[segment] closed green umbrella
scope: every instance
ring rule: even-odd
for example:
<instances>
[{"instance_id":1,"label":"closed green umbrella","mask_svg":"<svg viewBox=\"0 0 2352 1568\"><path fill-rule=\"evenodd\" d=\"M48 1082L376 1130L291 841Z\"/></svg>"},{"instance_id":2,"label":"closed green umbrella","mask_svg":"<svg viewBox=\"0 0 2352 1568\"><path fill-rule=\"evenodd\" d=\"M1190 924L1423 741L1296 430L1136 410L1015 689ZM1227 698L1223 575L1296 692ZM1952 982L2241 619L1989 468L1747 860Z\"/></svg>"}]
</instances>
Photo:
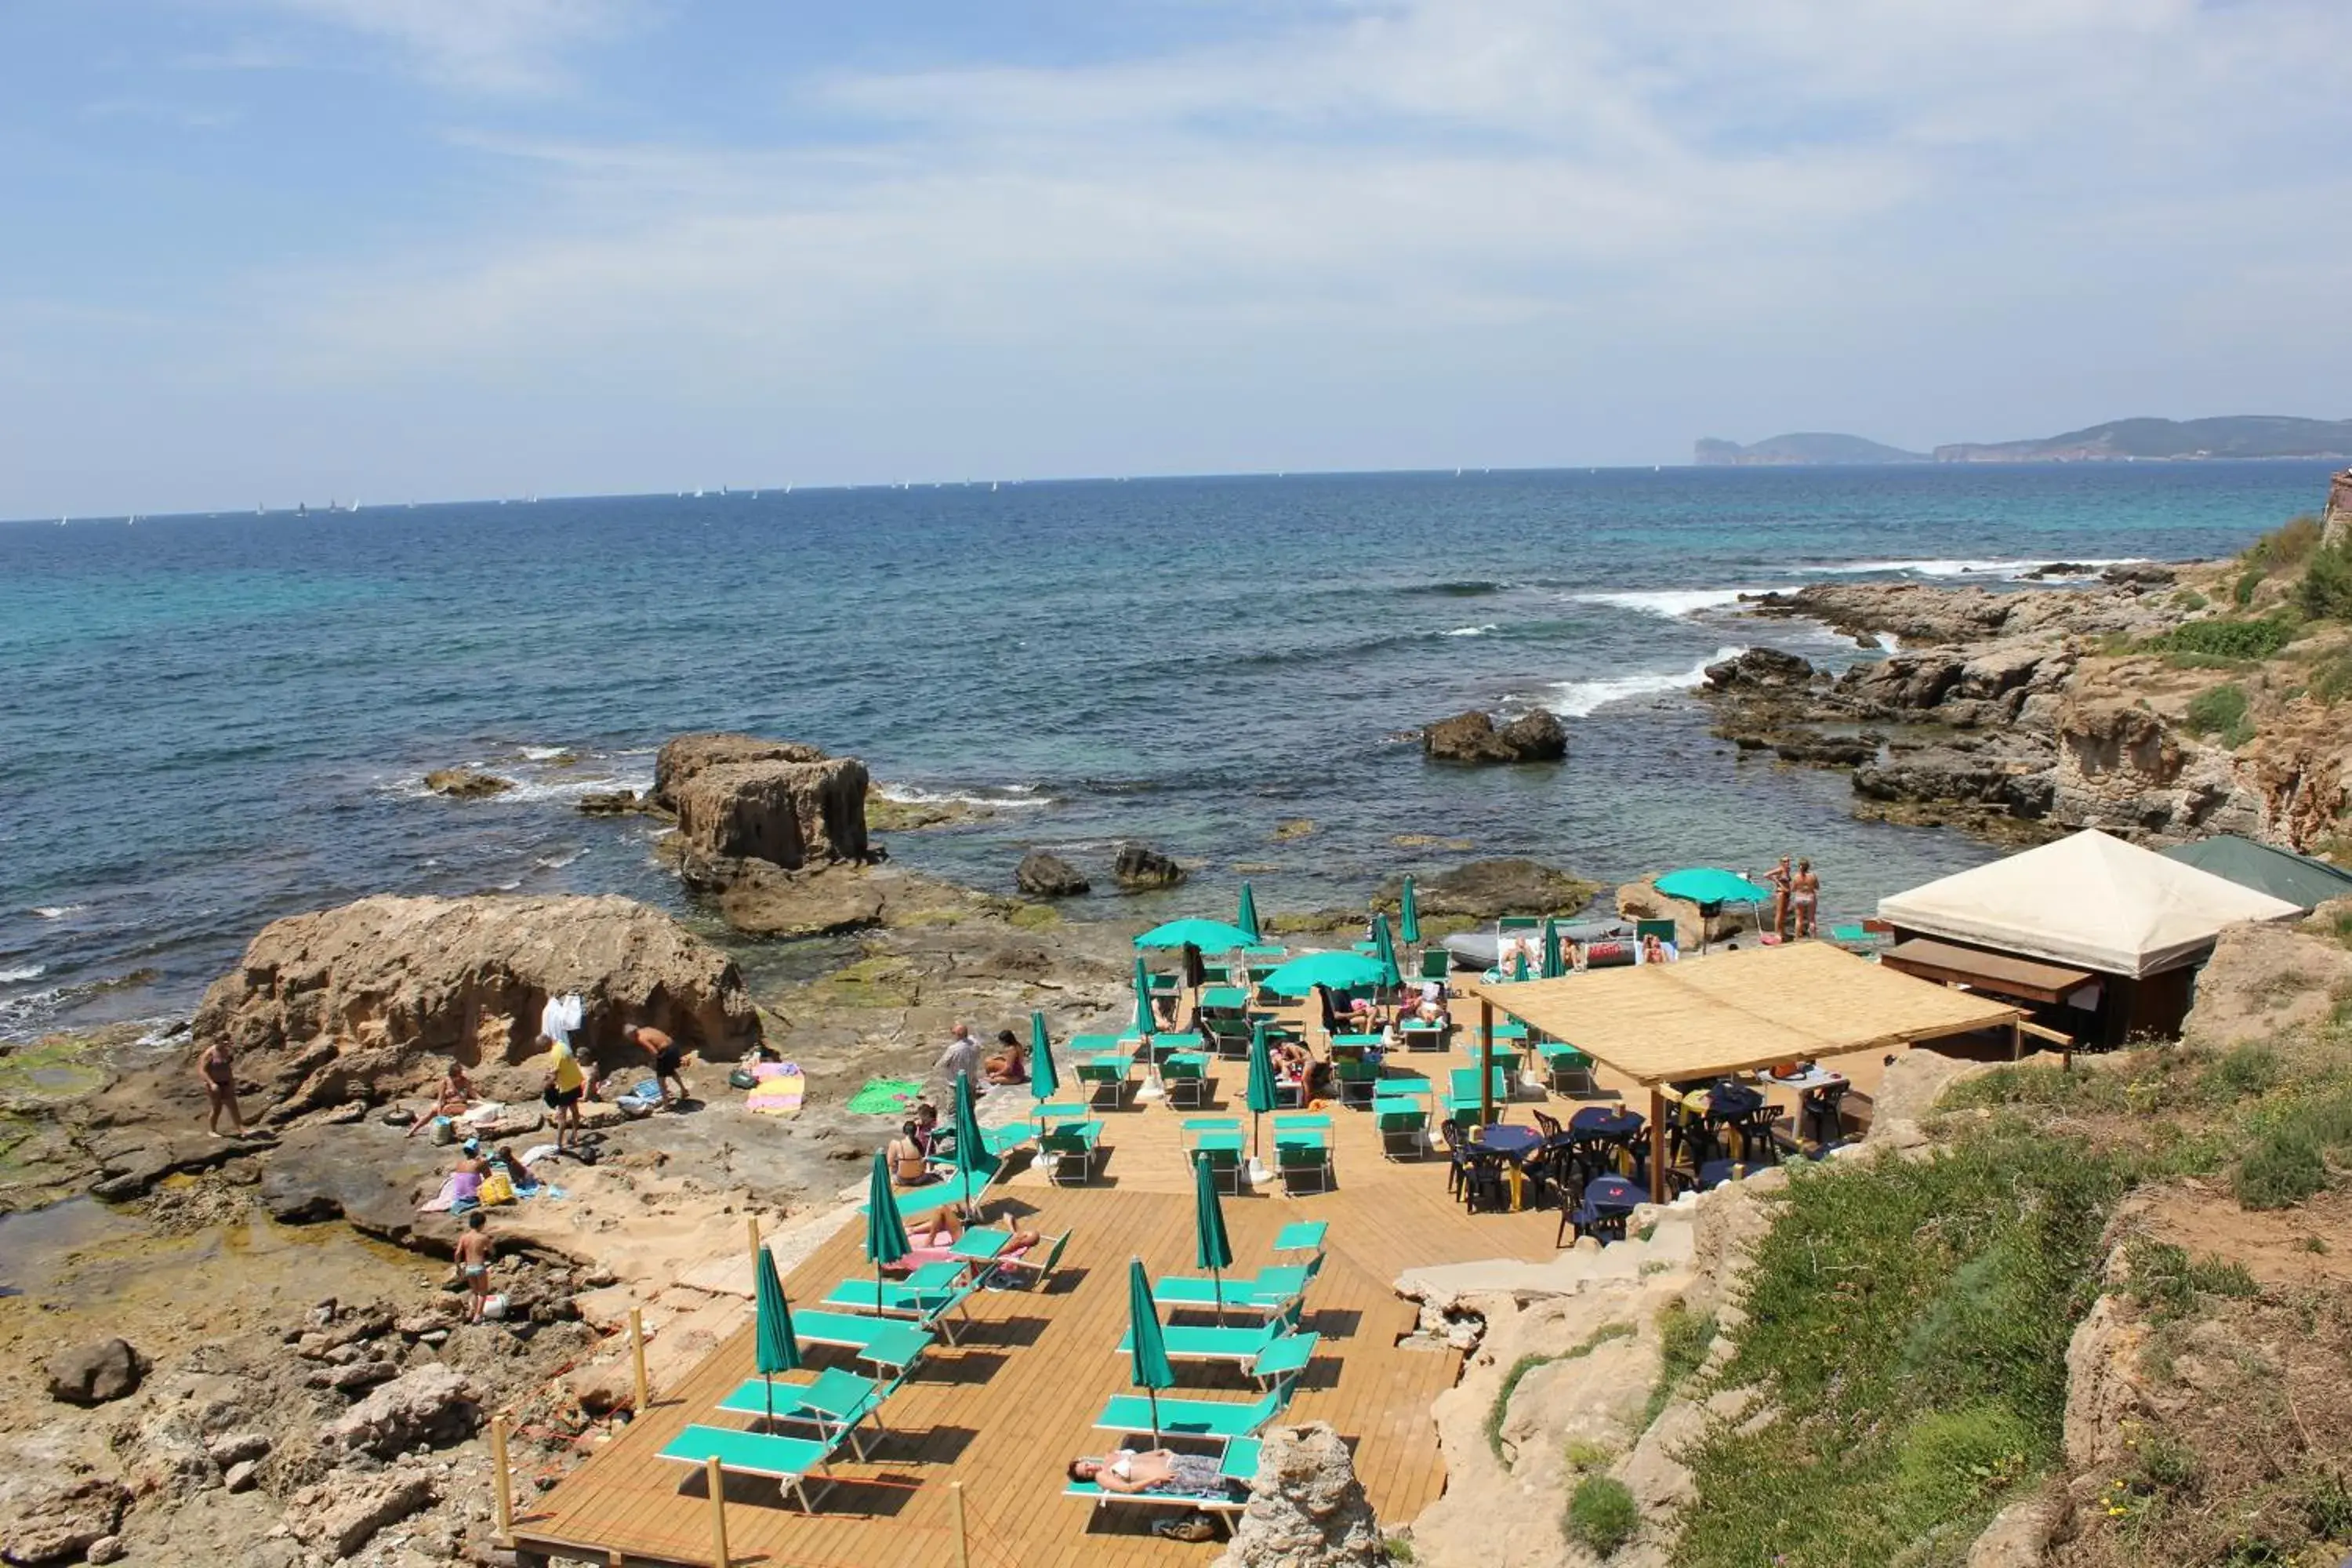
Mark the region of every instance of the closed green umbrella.
<instances>
[{"instance_id":1,"label":"closed green umbrella","mask_svg":"<svg viewBox=\"0 0 2352 1568\"><path fill-rule=\"evenodd\" d=\"M1252 1155L1254 1164L1260 1162L1259 1118L1277 1109L1279 1104L1279 1086L1272 1059L1270 1041L1265 1020L1254 1020L1244 1104L1253 1115Z\"/></svg>"},{"instance_id":2,"label":"closed green umbrella","mask_svg":"<svg viewBox=\"0 0 2352 1568\"><path fill-rule=\"evenodd\" d=\"M1263 942L1263 931L1256 908L1252 885L1245 879L1241 888L1235 924L1248 934L1252 944Z\"/></svg>"},{"instance_id":3,"label":"closed green umbrella","mask_svg":"<svg viewBox=\"0 0 2352 1568\"><path fill-rule=\"evenodd\" d=\"M893 1191L886 1150L877 1150L872 1165L866 1219L865 1253L876 1267L878 1290L884 1267L902 1260L912 1249Z\"/></svg>"},{"instance_id":4,"label":"closed green umbrella","mask_svg":"<svg viewBox=\"0 0 2352 1568\"><path fill-rule=\"evenodd\" d=\"M1516 982L1523 982L1530 978L1528 956L1525 950L1522 946L1515 951L1511 974L1511 979Z\"/></svg>"},{"instance_id":5,"label":"closed green umbrella","mask_svg":"<svg viewBox=\"0 0 2352 1568\"><path fill-rule=\"evenodd\" d=\"M1423 942L1414 880L1410 874L1403 879L1401 897L1400 934L1402 941L1408 947L1417 946Z\"/></svg>"},{"instance_id":6,"label":"closed green umbrella","mask_svg":"<svg viewBox=\"0 0 2352 1568\"><path fill-rule=\"evenodd\" d=\"M772 1254L764 1246L758 1248L755 1266L755 1368L767 1382L767 1417L772 1422L772 1376L799 1369L803 1363L781 1278Z\"/></svg>"},{"instance_id":7,"label":"closed green umbrella","mask_svg":"<svg viewBox=\"0 0 2352 1568\"><path fill-rule=\"evenodd\" d=\"M1381 984L1383 970L1377 959L1350 952L1319 952L1303 954L1278 966L1261 982L1262 988L1280 997L1306 996L1318 983L1339 992Z\"/></svg>"},{"instance_id":8,"label":"closed green umbrella","mask_svg":"<svg viewBox=\"0 0 2352 1568\"><path fill-rule=\"evenodd\" d=\"M1034 1099L1042 1106L1058 1090L1058 1071L1053 1054L1050 1037L1041 1011L1033 1011L1032 1047L1030 1070Z\"/></svg>"},{"instance_id":9,"label":"closed green umbrella","mask_svg":"<svg viewBox=\"0 0 2352 1568\"><path fill-rule=\"evenodd\" d=\"M1547 916L1542 930L1543 951L1541 974L1544 979L1559 979L1566 972L1556 918Z\"/></svg>"},{"instance_id":10,"label":"closed green umbrella","mask_svg":"<svg viewBox=\"0 0 2352 1568\"><path fill-rule=\"evenodd\" d=\"M1155 1448L1160 1444L1157 1410L1157 1391L1173 1386L1175 1380L1165 1348L1161 1327L1140 1258L1131 1258L1129 1279L1130 1343L1130 1375L1133 1385L1145 1389L1150 1403L1153 1441Z\"/></svg>"},{"instance_id":11,"label":"closed green umbrella","mask_svg":"<svg viewBox=\"0 0 2352 1568\"><path fill-rule=\"evenodd\" d=\"M956 1075L951 1123L955 1135L954 1165L962 1185L965 1217L970 1218L975 1176L982 1186L1001 1163L997 1156L989 1151L982 1133L969 1075Z\"/></svg>"},{"instance_id":12,"label":"closed green umbrella","mask_svg":"<svg viewBox=\"0 0 2352 1568\"><path fill-rule=\"evenodd\" d=\"M1234 1264L1234 1253L1223 1218L1213 1165L1207 1159L1195 1160L1195 1197L1196 1267L1211 1271L1216 1297L1216 1320L1222 1327L1222 1269Z\"/></svg>"},{"instance_id":13,"label":"closed green umbrella","mask_svg":"<svg viewBox=\"0 0 2352 1568\"><path fill-rule=\"evenodd\" d=\"M1374 956L1381 970L1381 984L1392 991L1402 984L1402 977L1395 945L1386 913L1382 911L1374 918L1373 935L1376 952Z\"/></svg>"},{"instance_id":14,"label":"closed green umbrella","mask_svg":"<svg viewBox=\"0 0 2352 1568\"><path fill-rule=\"evenodd\" d=\"M1150 976L1143 960L1139 955L1135 962L1134 975L1135 1010L1134 1027L1138 1034L1148 1037L1156 1029L1156 1016L1151 1004Z\"/></svg>"}]
</instances>

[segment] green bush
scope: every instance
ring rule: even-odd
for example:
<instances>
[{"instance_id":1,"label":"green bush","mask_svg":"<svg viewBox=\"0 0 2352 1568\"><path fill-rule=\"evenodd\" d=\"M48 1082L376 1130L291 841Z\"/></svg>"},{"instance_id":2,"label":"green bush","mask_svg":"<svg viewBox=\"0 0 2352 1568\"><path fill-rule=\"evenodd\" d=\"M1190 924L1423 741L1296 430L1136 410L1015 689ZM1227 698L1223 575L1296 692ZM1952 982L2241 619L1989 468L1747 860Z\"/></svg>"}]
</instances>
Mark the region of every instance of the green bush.
<instances>
[{"instance_id":1,"label":"green bush","mask_svg":"<svg viewBox=\"0 0 2352 1568\"><path fill-rule=\"evenodd\" d=\"M2231 593L2232 601L2237 607L2243 608L2251 605L2256 591L2266 576L2264 570L2259 567L2252 567L2242 574L2235 582Z\"/></svg>"},{"instance_id":2,"label":"green bush","mask_svg":"<svg viewBox=\"0 0 2352 1568\"><path fill-rule=\"evenodd\" d=\"M2294 634L2293 626L2276 616L2252 619L2209 619L2187 622L2150 640L2144 646L2150 650L2207 655L2253 660L2266 659L2284 648Z\"/></svg>"},{"instance_id":3,"label":"green bush","mask_svg":"<svg viewBox=\"0 0 2352 1568\"><path fill-rule=\"evenodd\" d=\"M2252 735L2248 717L2250 700L2244 689L2233 681L2198 693L2188 702L2184 722L2189 731L2201 735L2218 735L2225 745L2233 750Z\"/></svg>"},{"instance_id":4,"label":"green bush","mask_svg":"<svg viewBox=\"0 0 2352 1568\"><path fill-rule=\"evenodd\" d=\"M1588 1475L1578 1483L1568 1507L1565 1528L1569 1537L1605 1559L1633 1540L1641 1525L1640 1511L1629 1489L1621 1481L1603 1476Z\"/></svg>"},{"instance_id":5,"label":"green bush","mask_svg":"<svg viewBox=\"0 0 2352 1568\"><path fill-rule=\"evenodd\" d=\"M1757 1430L1712 1429L1689 1454L1696 1493L1676 1552L1680 1568L1755 1568L1761 1542L1790 1565L1895 1563L1927 1528L1888 1503L1900 1493L1906 1446L1915 1469L1958 1439L1935 1429L1906 1444L1916 1423L1939 1412L1973 1411L1969 1433L2002 1433L2003 1475L2028 1486L2057 1458L2066 1395L2065 1352L2074 1326L2097 1293L2105 1219L2136 1171L2125 1156L2000 1125L1921 1162L1884 1157L1852 1166L1797 1170L1756 1255L1739 1302L1748 1324L1719 1376L1727 1386L1757 1386L1785 1416ZM1955 1541L1972 1538L1999 1504L1991 1479L1933 1526ZM1917 1507L1935 1506L1923 1482Z\"/></svg>"},{"instance_id":6,"label":"green bush","mask_svg":"<svg viewBox=\"0 0 2352 1568\"><path fill-rule=\"evenodd\" d=\"M2206 608L2210 603L2206 595L2193 589L2181 589L2173 595L2172 602L2175 606L2188 612L2193 613Z\"/></svg>"},{"instance_id":7,"label":"green bush","mask_svg":"<svg viewBox=\"0 0 2352 1568\"><path fill-rule=\"evenodd\" d=\"M2194 1259L2184 1248L2169 1244L2142 1240L2134 1242L2126 1252L2130 1268L2130 1294L2148 1309L2151 1319L2159 1324L2179 1321L2197 1311L2202 1295L2243 1299L2259 1294L2259 1287L2241 1264L2213 1259Z\"/></svg>"},{"instance_id":8,"label":"green bush","mask_svg":"<svg viewBox=\"0 0 2352 1568\"><path fill-rule=\"evenodd\" d=\"M2241 1205L2249 1209L2284 1209L2325 1191L2330 1184L2329 1155L2352 1150L2352 1089L2338 1089L2329 1096L2305 1100L2256 1127L2236 1174L2234 1189Z\"/></svg>"},{"instance_id":9,"label":"green bush","mask_svg":"<svg viewBox=\"0 0 2352 1568\"><path fill-rule=\"evenodd\" d=\"M2200 1088L2209 1101L2224 1104L2259 1097L2275 1086L2284 1078L2284 1065L2275 1050L2264 1044L2255 1043L2238 1047L2211 1064L2201 1076Z\"/></svg>"},{"instance_id":10,"label":"green bush","mask_svg":"<svg viewBox=\"0 0 2352 1568\"><path fill-rule=\"evenodd\" d=\"M2106 1070L2072 1070L2054 1067L2003 1065L1954 1085L1944 1093L1938 1107L1950 1110L2042 1107L2080 1110L2120 1112L2129 1109L2123 1075Z\"/></svg>"},{"instance_id":11,"label":"green bush","mask_svg":"<svg viewBox=\"0 0 2352 1568\"><path fill-rule=\"evenodd\" d=\"M2342 544L2315 552L2296 590L2296 603L2307 616L2338 620L2352 619L2352 552Z\"/></svg>"},{"instance_id":12,"label":"green bush","mask_svg":"<svg viewBox=\"0 0 2352 1568\"><path fill-rule=\"evenodd\" d=\"M1944 1521L1967 1513L1983 1499L2000 1496L2021 1479L2035 1445L2033 1436L2015 1411L2000 1403L1979 1403L1950 1410L1928 1412L1912 1423L1896 1444L1894 1504L1903 1531L1920 1535Z\"/></svg>"},{"instance_id":13,"label":"green bush","mask_svg":"<svg viewBox=\"0 0 2352 1568\"><path fill-rule=\"evenodd\" d=\"M2242 557L2249 565L2274 568L2290 568L2313 555L2319 546L2324 534L2319 518L2305 513L2292 519L2278 529L2261 536Z\"/></svg>"},{"instance_id":14,"label":"green bush","mask_svg":"<svg viewBox=\"0 0 2352 1568\"><path fill-rule=\"evenodd\" d=\"M1660 1371L1641 1424L1643 1430L1655 1421L1682 1383L1702 1366L1717 1331L1717 1319L1711 1314L1700 1315L1677 1301L1660 1311L1657 1320L1660 1336Z\"/></svg>"},{"instance_id":15,"label":"green bush","mask_svg":"<svg viewBox=\"0 0 2352 1568\"><path fill-rule=\"evenodd\" d=\"M2352 650L2340 650L2322 659L2313 666L2308 690L2324 703L2331 705L2352 694Z\"/></svg>"}]
</instances>

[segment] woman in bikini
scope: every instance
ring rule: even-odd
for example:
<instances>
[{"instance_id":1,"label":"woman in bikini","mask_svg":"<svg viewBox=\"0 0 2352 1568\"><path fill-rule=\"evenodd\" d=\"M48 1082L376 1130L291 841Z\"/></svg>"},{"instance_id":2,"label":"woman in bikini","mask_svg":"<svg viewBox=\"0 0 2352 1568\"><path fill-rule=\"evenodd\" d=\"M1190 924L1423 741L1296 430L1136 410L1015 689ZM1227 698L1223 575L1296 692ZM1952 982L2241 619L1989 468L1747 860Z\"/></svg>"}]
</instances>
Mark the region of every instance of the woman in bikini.
<instances>
[{"instance_id":1,"label":"woman in bikini","mask_svg":"<svg viewBox=\"0 0 2352 1568\"><path fill-rule=\"evenodd\" d=\"M214 1137L245 1136L246 1132L236 1098L234 1055L225 1039L216 1039L201 1054L198 1064L200 1079L205 1091L208 1111L208 1130ZM224 1110L228 1114L234 1134L223 1134L218 1122Z\"/></svg>"},{"instance_id":2,"label":"woman in bikini","mask_svg":"<svg viewBox=\"0 0 2352 1568\"><path fill-rule=\"evenodd\" d=\"M432 1103L410 1125L405 1136L412 1137L439 1118L455 1120L469 1109L475 1090L462 1065L453 1058L445 1077L436 1090Z\"/></svg>"},{"instance_id":3,"label":"woman in bikini","mask_svg":"<svg viewBox=\"0 0 2352 1568\"><path fill-rule=\"evenodd\" d=\"M1213 1457L1160 1448L1139 1451L1121 1448L1100 1458L1081 1458L1072 1460L1066 1472L1073 1481L1094 1484L1106 1493L1123 1495L1148 1494L1228 1502L1239 1496L1239 1485L1222 1475L1222 1461ZM1155 1526L1155 1533L1183 1541L1205 1541L1213 1537L1216 1528L1204 1512Z\"/></svg>"},{"instance_id":4,"label":"woman in bikini","mask_svg":"<svg viewBox=\"0 0 2352 1568\"><path fill-rule=\"evenodd\" d=\"M887 1152L887 1159L894 1184L900 1187L914 1187L930 1184L940 1179L940 1174L928 1162L919 1123L910 1120L902 1123L900 1136L890 1142Z\"/></svg>"},{"instance_id":5,"label":"woman in bikini","mask_svg":"<svg viewBox=\"0 0 2352 1568\"><path fill-rule=\"evenodd\" d=\"M1817 936L1817 912L1820 884L1819 875L1811 869L1810 859L1800 859L1790 885L1790 899L1794 920L1794 935L1800 939Z\"/></svg>"}]
</instances>

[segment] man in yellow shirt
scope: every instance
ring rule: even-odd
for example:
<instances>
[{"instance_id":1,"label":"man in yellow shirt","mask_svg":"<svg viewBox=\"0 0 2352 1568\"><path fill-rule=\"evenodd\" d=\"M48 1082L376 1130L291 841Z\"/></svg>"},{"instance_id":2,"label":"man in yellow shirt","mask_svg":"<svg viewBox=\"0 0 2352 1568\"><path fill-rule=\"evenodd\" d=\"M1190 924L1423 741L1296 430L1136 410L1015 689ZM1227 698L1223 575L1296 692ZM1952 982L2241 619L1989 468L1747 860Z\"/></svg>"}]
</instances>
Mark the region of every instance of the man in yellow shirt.
<instances>
[{"instance_id":1,"label":"man in yellow shirt","mask_svg":"<svg viewBox=\"0 0 2352 1568\"><path fill-rule=\"evenodd\" d=\"M550 1069L542 1099L555 1114L558 1149L568 1149L580 1126L579 1106L585 1091L585 1075L567 1040L542 1035L538 1043L550 1051Z\"/></svg>"}]
</instances>

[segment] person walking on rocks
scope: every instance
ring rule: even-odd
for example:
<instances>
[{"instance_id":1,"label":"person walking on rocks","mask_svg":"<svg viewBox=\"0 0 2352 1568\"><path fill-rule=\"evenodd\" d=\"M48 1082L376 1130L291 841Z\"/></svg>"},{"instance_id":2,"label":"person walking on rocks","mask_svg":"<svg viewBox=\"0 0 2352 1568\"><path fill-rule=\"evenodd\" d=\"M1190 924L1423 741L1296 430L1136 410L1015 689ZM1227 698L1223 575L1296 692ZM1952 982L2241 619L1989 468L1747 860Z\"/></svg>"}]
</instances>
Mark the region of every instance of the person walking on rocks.
<instances>
[{"instance_id":1,"label":"person walking on rocks","mask_svg":"<svg viewBox=\"0 0 2352 1568\"><path fill-rule=\"evenodd\" d=\"M491 1241L486 1232L484 1215L478 1211L467 1215L466 1227L456 1243L455 1258L461 1280L469 1293L467 1323L480 1323L490 1294L488 1274L492 1255Z\"/></svg>"},{"instance_id":2,"label":"person walking on rocks","mask_svg":"<svg viewBox=\"0 0 2352 1568\"><path fill-rule=\"evenodd\" d=\"M199 1057L198 1070L207 1100L209 1131L214 1137L242 1136L247 1135L236 1097L234 1054L225 1039L215 1039ZM223 1134L219 1123L223 1110L228 1113L233 1133Z\"/></svg>"},{"instance_id":3,"label":"person walking on rocks","mask_svg":"<svg viewBox=\"0 0 2352 1568\"><path fill-rule=\"evenodd\" d=\"M650 1026L639 1026L624 1030L625 1037L647 1051L653 1061L662 1108L668 1109L682 1107L688 1100L688 1090L681 1075L682 1050L666 1032ZM677 1086L675 1097L670 1093L673 1083Z\"/></svg>"},{"instance_id":4,"label":"person walking on rocks","mask_svg":"<svg viewBox=\"0 0 2352 1568\"><path fill-rule=\"evenodd\" d=\"M580 1127L579 1105L585 1090L585 1076L569 1042L542 1034L537 1043L550 1052L551 1064L542 1095L543 1103L556 1114L556 1147L568 1150Z\"/></svg>"}]
</instances>

